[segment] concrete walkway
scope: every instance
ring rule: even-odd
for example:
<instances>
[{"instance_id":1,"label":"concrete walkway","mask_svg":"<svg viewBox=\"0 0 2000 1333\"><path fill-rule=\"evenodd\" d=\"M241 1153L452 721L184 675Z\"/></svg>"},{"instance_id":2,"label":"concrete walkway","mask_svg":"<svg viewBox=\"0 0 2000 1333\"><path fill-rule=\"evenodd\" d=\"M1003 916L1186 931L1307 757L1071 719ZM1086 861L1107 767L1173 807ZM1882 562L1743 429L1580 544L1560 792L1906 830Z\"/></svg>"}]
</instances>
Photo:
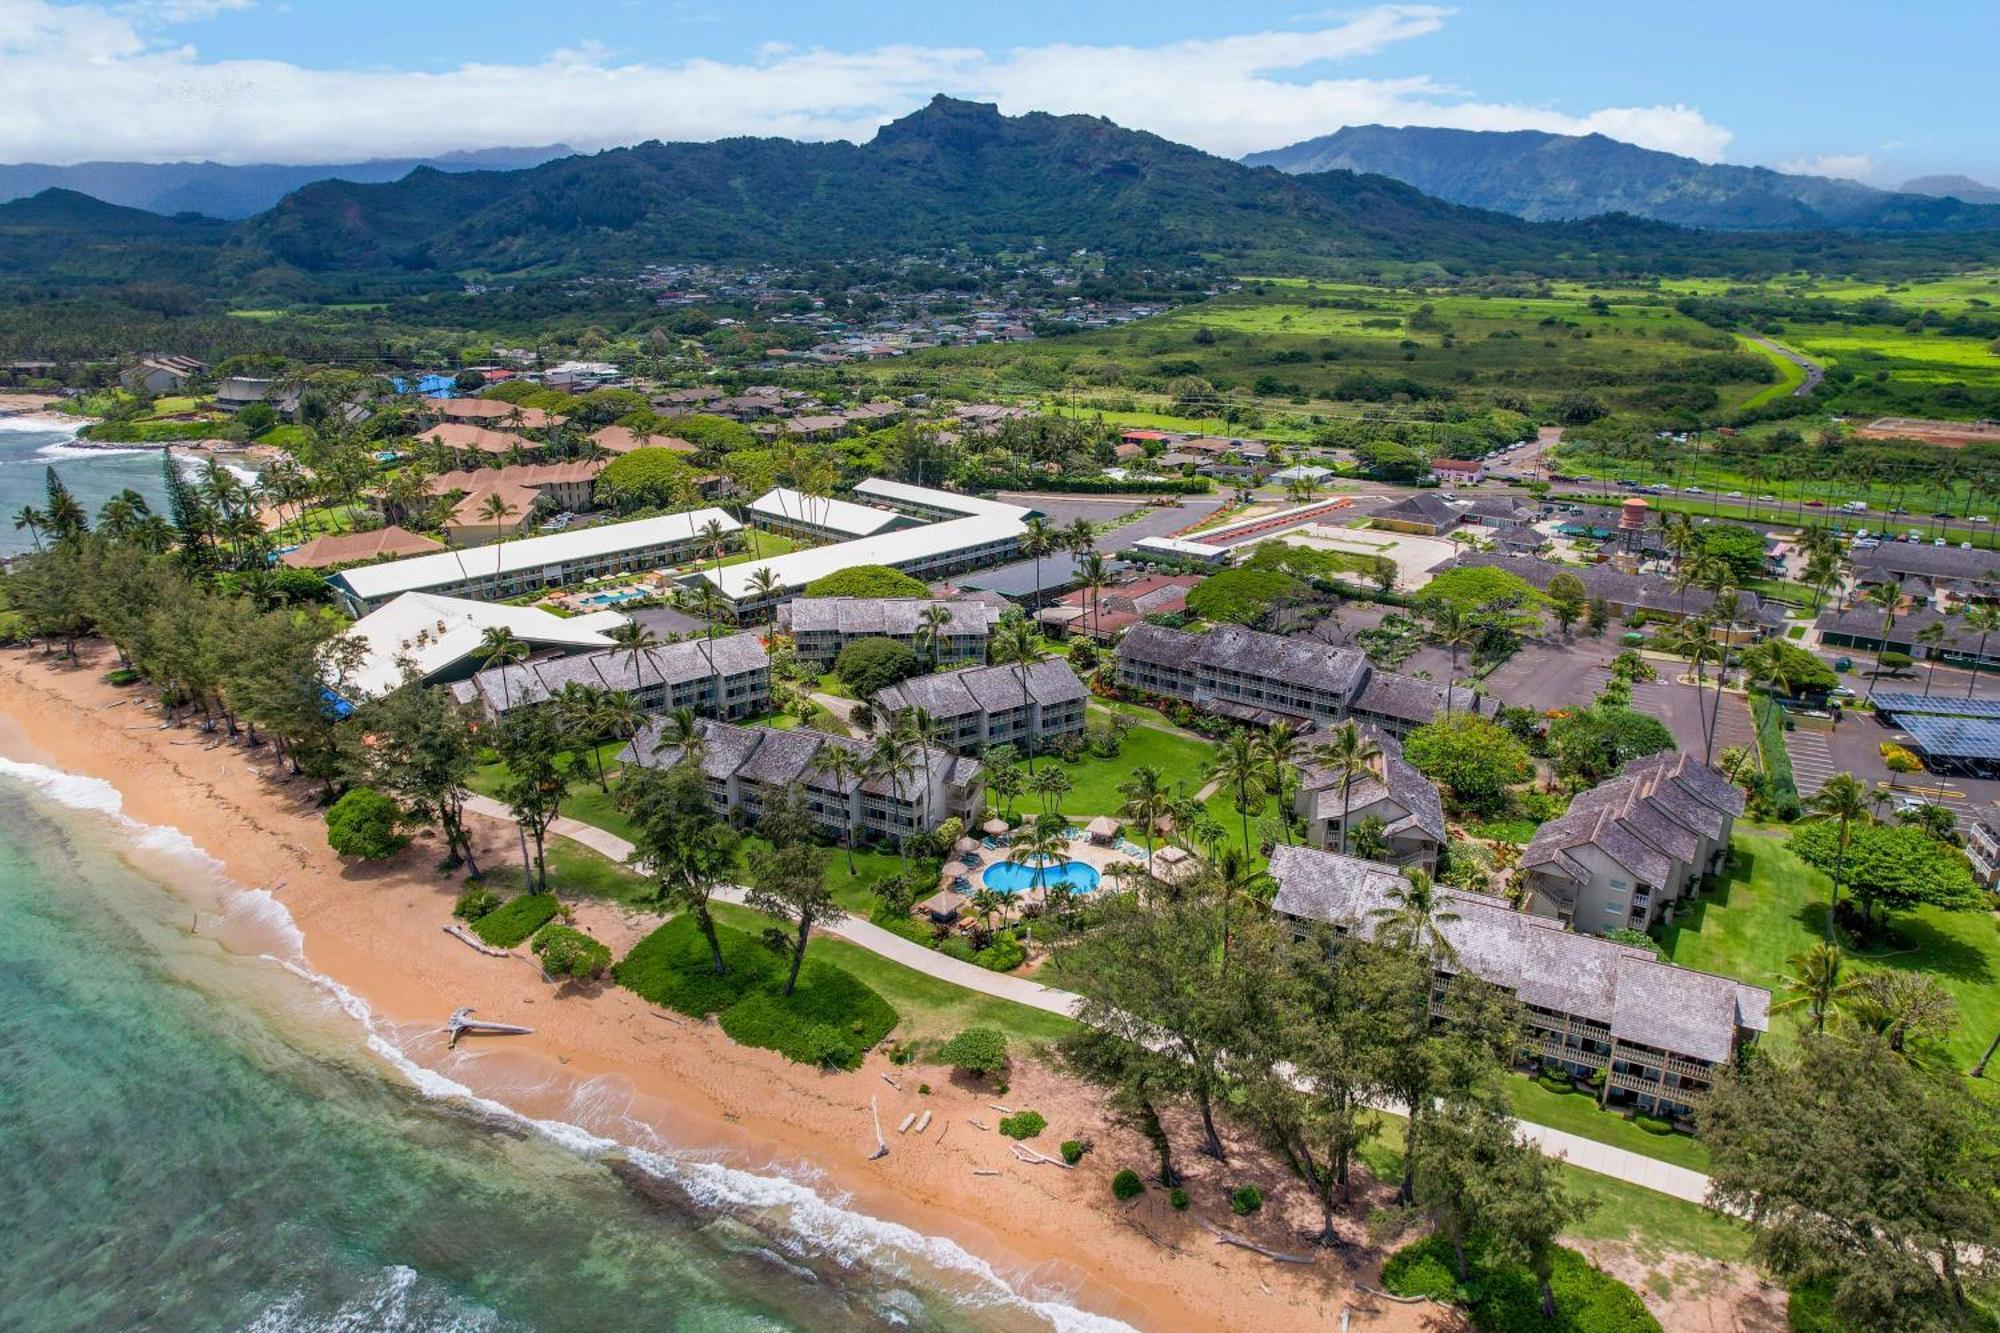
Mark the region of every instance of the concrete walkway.
<instances>
[{"instance_id":1,"label":"concrete walkway","mask_svg":"<svg viewBox=\"0 0 2000 1333\"><path fill-rule=\"evenodd\" d=\"M825 931L889 960L965 989L1067 1017L1077 1013L1082 996L947 956L852 915L846 914L823 923ZM1706 1175L1551 1127L1517 1120L1520 1134L1547 1155L1561 1157L1573 1166L1698 1204L1706 1197L1708 1182ZM569 838L623 865L637 851L631 843L605 830L561 816L551 824L551 832ZM512 816L500 801L474 794L465 801L466 811L512 823ZM715 900L741 905L748 895L739 885L716 890ZM1383 1102L1377 1108L1393 1114L1405 1114L1400 1104Z\"/></svg>"}]
</instances>

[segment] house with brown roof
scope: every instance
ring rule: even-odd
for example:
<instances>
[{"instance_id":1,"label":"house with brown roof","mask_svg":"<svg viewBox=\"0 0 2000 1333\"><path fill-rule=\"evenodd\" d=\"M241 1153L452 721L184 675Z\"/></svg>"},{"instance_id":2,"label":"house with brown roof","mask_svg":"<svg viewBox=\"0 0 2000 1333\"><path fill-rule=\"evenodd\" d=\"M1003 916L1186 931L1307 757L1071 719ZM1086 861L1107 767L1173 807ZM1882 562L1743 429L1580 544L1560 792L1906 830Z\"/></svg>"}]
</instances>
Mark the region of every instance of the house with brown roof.
<instances>
[{"instance_id":1,"label":"house with brown roof","mask_svg":"<svg viewBox=\"0 0 2000 1333\"><path fill-rule=\"evenodd\" d=\"M515 404L497 399L475 398L452 398L427 401L426 410L445 421L470 423L503 430L544 429L554 424L555 418L542 409Z\"/></svg>"},{"instance_id":2,"label":"house with brown roof","mask_svg":"<svg viewBox=\"0 0 2000 1333\"><path fill-rule=\"evenodd\" d=\"M692 454L698 451L696 446L688 441L669 435L642 434L624 426L608 425L592 433L589 438L599 448L611 454L622 455L641 448L661 448L684 454Z\"/></svg>"},{"instance_id":3,"label":"house with brown roof","mask_svg":"<svg viewBox=\"0 0 2000 1333\"><path fill-rule=\"evenodd\" d=\"M1104 588L1093 598L1090 588L1073 590L1042 610L1037 617L1046 630L1057 635L1083 635L1107 642L1150 615L1185 611L1188 592L1202 581L1202 576L1150 574Z\"/></svg>"},{"instance_id":4,"label":"house with brown roof","mask_svg":"<svg viewBox=\"0 0 2000 1333\"><path fill-rule=\"evenodd\" d=\"M1443 484L1475 484L1484 480L1485 474L1481 460L1462 460L1446 458L1434 458L1430 464L1432 477Z\"/></svg>"},{"instance_id":5,"label":"house with brown roof","mask_svg":"<svg viewBox=\"0 0 2000 1333\"><path fill-rule=\"evenodd\" d=\"M1719 871L1727 855L1733 823L1745 806L1741 790L1690 754L1670 751L1635 760L1610 780L1575 797L1565 815L1541 825L1521 855L1518 874L1528 911L1593 935L1620 929L1644 930L1670 917L1672 908L1698 891L1703 876Z\"/></svg>"},{"instance_id":6,"label":"house with brown roof","mask_svg":"<svg viewBox=\"0 0 2000 1333\"><path fill-rule=\"evenodd\" d=\"M1453 917L1438 924L1451 949L1434 957L1438 978L1473 977L1511 996L1522 1027L1522 1058L1587 1078L1603 1072L1600 1099L1647 1114L1687 1118L1707 1100L1718 1072L1769 1027L1771 992L1729 978L1663 963L1652 950L1568 931L1555 921L1512 910L1495 898L1447 889L1443 894ZM1319 926L1362 939L1372 939L1402 880L1397 870L1377 863L1303 847L1281 846L1271 852L1270 873L1279 886L1272 910L1301 933ZM1443 1019L1442 986L1432 998L1432 1017Z\"/></svg>"},{"instance_id":7,"label":"house with brown roof","mask_svg":"<svg viewBox=\"0 0 2000 1333\"><path fill-rule=\"evenodd\" d=\"M453 452L478 453L499 457L515 452L532 453L546 448L543 443L517 434L463 422L446 421L416 435L417 442L439 445Z\"/></svg>"},{"instance_id":8,"label":"house with brown roof","mask_svg":"<svg viewBox=\"0 0 2000 1333\"><path fill-rule=\"evenodd\" d=\"M1362 774L1348 775L1310 762L1301 767L1293 806L1306 826L1305 843L1330 851L1341 848L1343 820L1351 851L1353 831L1371 820L1380 821L1380 834L1387 846L1377 859L1396 868L1414 865L1434 874L1447 835L1440 795L1433 784L1403 759L1399 741L1371 726L1362 730L1375 749Z\"/></svg>"},{"instance_id":9,"label":"house with brown roof","mask_svg":"<svg viewBox=\"0 0 2000 1333\"><path fill-rule=\"evenodd\" d=\"M468 492L487 485L506 484L534 489L551 508L576 512L593 508L595 481L606 465L603 461L578 459L552 463L515 464L496 468L470 468L441 473L432 478L432 492L439 496Z\"/></svg>"},{"instance_id":10,"label":"house with brown roof","mask_svg":"<svg viewBox=\"0 0 2000 1333\"><path fill-rule=\"evenodd\" d=\"M518 534L533 523L541 491L510 482L497 480L479 484L464 494L441 524L441 530L451 546L465 546L483 544ZM496 498L506 512L496 519L488 508Z\"/></svg>"},{"instance_id":11,"label":"house with brown roof","mask_svg":"<svg viewBox=\"0 0 2000 1333\"><path fill-rule=\"evenodd\" d=\"M291 568L321 569L399 557L437 552L445 549L443 544L394 524L382 528L324 536L310 540L282 556L280 562Z\"/></svg>"},{"instance_id":12,"label":"house with brown roof","mask_svg":"<svg viewBox=\"0 0 2000 1333\"><path fill-rule=\"evenodd\" d=\"M153 355L145 358L120 373L120 384L129 391L150 393L156 395L179 393L189 381L206 372L207 365L192 357L173 355Z\"/></svg>"}]
</instances>

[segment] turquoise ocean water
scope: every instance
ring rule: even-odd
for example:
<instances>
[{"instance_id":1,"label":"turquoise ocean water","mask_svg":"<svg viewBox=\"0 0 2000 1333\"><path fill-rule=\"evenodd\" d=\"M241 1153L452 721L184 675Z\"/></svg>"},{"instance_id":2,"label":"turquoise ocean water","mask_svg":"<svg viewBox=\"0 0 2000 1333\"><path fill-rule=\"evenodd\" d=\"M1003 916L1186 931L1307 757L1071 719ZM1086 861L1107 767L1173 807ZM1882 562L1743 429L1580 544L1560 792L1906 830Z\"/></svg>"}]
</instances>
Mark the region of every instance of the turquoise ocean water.
<instances>
[{"instance_id":1,"label":"turquoise ocean water","mask_svg":"<svg viewBox=\"0 0 2000 1333\"><path fill-rule=\"evenodd\" d=\"M740 1170L700 1154L607 1136L615 1124L530 1122L421 1068L402 1053L410 1035L381 1031L355 1000L299 965L297 936L276 899L229 886L217 866L174 831L133 825L106 784L0 759L0 1244L0 1327L25 1333L66 1329L435 1330L1114 1328L1044 1292L1033 1300L960 1247L861 1215L800 1176Z\"/></svg>"}]
</instances>

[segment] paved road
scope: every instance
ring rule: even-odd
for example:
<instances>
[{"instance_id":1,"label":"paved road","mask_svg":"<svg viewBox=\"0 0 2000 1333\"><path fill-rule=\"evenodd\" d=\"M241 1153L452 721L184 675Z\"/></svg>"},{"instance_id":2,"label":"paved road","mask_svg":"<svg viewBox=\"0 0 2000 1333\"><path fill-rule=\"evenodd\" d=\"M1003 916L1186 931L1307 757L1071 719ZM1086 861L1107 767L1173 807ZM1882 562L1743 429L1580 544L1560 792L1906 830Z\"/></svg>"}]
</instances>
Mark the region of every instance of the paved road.
<instances>
[{"instance_id":1,"label":"paved road","mask_svg":"<svg viewBox=\"0 0 2000 1333\"><path fill-rule=\"evenodd\" d=\"M892 961L966 989L1064 1016L1073 1016L1082 1002L1079 995L957 960L848 914L824 924L826 931ZM1706 1197L1708 1179L1699 1173L1548 1126L1516 1121L1521 1136L1548 1155L1562 1157L1574 1166L1698 1204ZM636 852L632 844L608 831L561 816L551 824L551 832L571 839L621 864ZM473 813L511 822L506 806L490 798L473 794L464 807ZM717 890L716 900L741 904L746 893L738 886ZM1401 1106L1384 1102L1380 1109L1401 1115Z\"/></svg>"},{"instance_id":2,"label":"paved road","mask_svg":"<svg viewBox=\"0 0 2000 1333\"><path fill-rule=\"evenodd\" d=\"M1754 343L1774 354L1800 367L1805 373L1805 381L1793 390L1791 396L1796 397L1808 396L1815 391L1824 378L1824 368L1794 350L1761 336L1745 335Z\"/></svg>"}]
</instances>

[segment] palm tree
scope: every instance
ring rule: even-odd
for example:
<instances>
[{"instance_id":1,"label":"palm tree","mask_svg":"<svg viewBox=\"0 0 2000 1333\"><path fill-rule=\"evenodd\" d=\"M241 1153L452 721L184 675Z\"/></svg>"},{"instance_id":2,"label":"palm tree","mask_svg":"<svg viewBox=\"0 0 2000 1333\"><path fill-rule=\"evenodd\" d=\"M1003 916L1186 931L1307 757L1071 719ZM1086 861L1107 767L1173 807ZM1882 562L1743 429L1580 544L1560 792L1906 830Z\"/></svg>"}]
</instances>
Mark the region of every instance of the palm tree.
<instances>
[{"instance_id":1,"label":"palm tree","mask_svg":"<svg viewBox=\"0 0 2000 1333\"><path fill-rule=\"evenodd\" d=\"M1072 784L1068 774L1059 767L1045 766L1043 770L1032 779L1031 786L1036 793L1044 798L1044 809L1056 818L1061 816L1060 804L1063 794L1070 790Z\"/></svg>"},{"instance_id":2,"label":"palm tree","mask_svg":"<svg viewBox=\"0 0 2000 1333\"><path fill-rule=\"evenodd\" d=\"M843 802L847 802L850 785L863 774L865 763L862 756L841 743L822 744L816 763L842 795ZM844 849L850 878L855 874L853 855L855 826L851 804L845 807L842 824Z\"/></svg>"},{"instance_id":3,"label":"palm tree","mask_svg":"<svg viewBox=\"0 0 2000 1333\"><path fill-rule=\"evenodd\" d=\"M518 663L526 658L530 650L527 644L514 636L505 626L492 626L484 632L475 653L484 668L503 667ZM503 692L503 710L511 711L509 679L503 669L501 673Z\"/></svg>"},{"instance_id":4,"label":"palm tree","mask_svg":"<svg viewBox=\"0 0 2000 1333\"><path fill-rule=\"evenodd\" d=\"M1871 674L1867 697L1871 700L1882 672L1881 658L1886 649L1887 638L1896 621L1901 601L1901 591L1899 585L1893 581L1886 581L1870 587L1865 595L1866 603L1883 611L1883 620L1878 646L1876 670Z\"/></svg>"},{"instance_id":5,"label":"palm tree","mask_svg":"<svg viewBox=\"0 0 2000 1333\"><path fill-rule=\"evenodd\" d=\"M1450 673L1444 693L1445 711L1450 714L1458 670L1458 656L1461 650L1476 643L1480 636L1480 630L1464 606L1456 601L1441 602L1429 615L1430 638L1438 645L1447 648L1450 654Z\"/></svg>"},{"instance_id":6,"label":"palm tree","mask_svg":"<svg viewBox=\"0 0 2000 1333\"><path fill-rule=\"evenodd\" d=\"M1312 752L1314 762L1334 772L1341 781L1342 807L1340 852L1348 853L1351 789L1355 779L1372 775L1374 764L1383 754L1378 744L1352 721L1348 721Z\"/></svg>"},{"instance_id":7,"label":"palm tree","mask_svg":"<svg viewBox=\"0 0 2000 1333\"><path fill-rule=\"evenodd\" d=\"M1704 616L1688 616L1672 626L1665 643L1669 650L1687 657L1693 670L1697 699L1697 716L1707 740L1707 712L1701 704L1705 687L1705 665L1710 661L1720 662L1722 648L1714 640L1711 622Z\"/></svg>"},{"instance_id":8,"label":"palm tree","mask_svg":"<svg viewBox=\"0 0 2000 1333\"><path fill-rule=\"evenodd\" d=\"M1036 634L1025 618L1008 618L996 627L989 645L989 658L994 665L1013 665L1017 667L1021 685L1022 699L1023 747L1030 778L1034 772L1034 758L1040 737L1027 730L1031 709L1030 686L1030 669L1043 657Z\"/></svg>"},{"instance_id":9,"label":"palm tree","mask_svg":"<svg viewBox=\"0 0 2000 1333\"><path fill-rule=\"evenodd\" d=\"M1094 549L1083 556L1078 568L1079 581L1090 594L1093 620L1093 634L1101 633L1101 592L1111 582L1109 569L1103 555Z\"/></svg>"},{"instance_id":10,"label":"palm tree","mask_svg":"<svg viewBox=\"0 0 2000 1333\"><path fill-rule=\"evenodd\" d=\"M1034 606L1039 611L1041 592L1041 559L1056 549L1055 535L1045 520L1038 518L1031 518L1025 522L1025 530L1019 543L1019 548L1022 554L1031 558L1034 563Z\"/></svg>"},{"instance_id":11,"label":"palm tree","mask_svg":"<svg viewBox=\"0 0 2000 1333\"><path fill-rule=\"evenodd\" d=\"M1263 758L1270 766L1270 789L1276 800L1283 839L1288 846L1292 812L1286 801L1287 777L1294 769L1304 746L1291 724L1281 721L1270 727L1262 736L1259 743Z\"/></svg>"},{"instance_id":12,"label":"palm tree","mask_svg":"<svg viewBox=\"0 0 2000 1333\"><path fill-rule=\"evenodd\" d=\"M1088 519L1079 516L1061 532L1060 537L1061 545L1074 554L1081 556L1093 549L1097 537L1093 527Z\"/></svg>"},{"instance_id":13,"label":"palm tree","mask_svg":"<svg viewBox=\"0 0 2000 1333\"><path fill-rule=\"evenodd\" d=\"M945 635L954 623L954 616L950 607L944 603L934 601L925 606L918 618L918 626L915 638L920 651L928 654L932 672L940 669L942 646Z\"/></svg>"},{"instance_id":14,"label":"palm tree","mask_svg":"<svg viewBox=\"0 0 2000 1333\"><path fill-rule=\"evenodd\" d=\"M496 491L489 494L479 507L478 512L480 517L493 523L495 528L495 597L500 595L501 541L504 523L518 514L518 507Z\"/></svg>"},{"instance_id":15,"label":"palm tree","mask_svg":"<svg viewBox=\"0 0 2000 1333\"><path fill-rule=\"evenodd\" d=\"M654 754L677 746L682 752L684 757L697 759L705 745L705 736L698 717L692 708L681 706L673 709L663 715L660 735L655 747Z\"/></svg>"},{"instance_id":16,"label":"palm tree","mask_svg":"<svg viewBox=\"0 0 2000 1333\"><path fill-rule=\"evenodd\" d=\"M1068 840L1064 823L1058 816L1044 815L1015 833L1006 858L1010 863L1029 866L1032 871L1032 887L1043 887L1044 873L1049 865L1061 863L1066 856Z\"/></svg>"},{"instance_id":17,"label":"palm tree","mask_svg":"<svg viewBox=\"0 0 2000 1333\"><path fill-rule=\"evenodd\" d=\"M982 884L970 895L969 904L988 936L992 932L994 918L1005 912L1009 896Z\"/></svg>"},{"instance_id":18,"label":"palm tree","mask_svg":"<svg viewBox=\"0 0 2000 1333\"><path fill-rule=\"evenodd\" d=\"M599 690L592 716L593 725L598 734L629 742L646 723L648 715L630 691L624 690ZM609 790L600 747L596 760L601 790Z\"/></svg>"},{"instance_id":19,"label":"palm tree","mask_svg":"<svg viewBox=\"0 0 2000 1333\"><path fill-rule=\"evenodd\" d=\"M1231 732L1216 752L1208 774L1210 779L1233 791L1241 820L1243 845L1246 856L1250 854L1248 815L1252 799L1263 797L1263 757L1256 741L1247 730L1239 728Z\"/></svg>"},{"instance_id":20,"label":"palm tree","mask_svg":"<svg viewBox=\"0 0 2000 1333\"><path fill-rule=\"evenodd\" d=\"M1839 821L1836 859L1832 879L1832 895L1826 919L1824 937L1827 944L1832 944L1834 914L1839 898L1851 826L1856 821L1867 822L1870 818L1870 803L1868 791L1852 773L1834 773L1819 790L1804 803L1807 811L1821 818Z\"/></svg>"},{"instance_id":21,"label":"palm tree","mask_svg":"<svg viewBox=\"0 0 2000 1333\"><path fill-rule=\"evenodd\" d=\"M925 708L917 707L906 710L897 720L897 726L909 741L919 748L919 766L928 776L931 750L942 746L945 732L945 725ZM924 827L927 832L932 827L931 786L927 775L923 793Z\"/></svg>"},{"instance_id":22,"label":"palm tree","mask_svg":"<svg viewBox=\"0 0 2000 1333\"><path fill-rule=\"evenodd\" d=\"M1944 619L1940 619L1926 625L1915 634L1915 642L1926 649L1928 667L1923 693L1923 698L1928 698L1932 689L1938 662L1938 648L1951 636Z\"/></svg>"},{"instance_id":23,"label":"palm tree","mask_svg":"<svg viewBox=\"0 0 2000 1333\"><path fill-rule=\"evenodd\" d=\"M609 631L608 635L617 650L626 653L635 688L641 684L639 669L640 658L660 646L660 638L651 628L636 621L625 621Z\"/></svg>"},{"instance_id":24,"label":"palm tree","mask_svg":"<svg viewBox=\"0 0 2000 1333\"><path fill-rule=\"evenodd\" d=\"M1416 865L1404 869L1404 883L1386 893L1386 904L1371 910L1370 917L1378 922L1377 940L1387 947L1420 955L1432 960L1455 964L1457 954L1442 928L1460 920L1459 915L1450 908L1448 899L1427 871Z\"/></svg>"},{"instance_id":25,"label":"palm tree","mask_svg":"<svg viewBox=\"0 0 2000 1333\"><path fill-rule=\"evenodd\" d=\"M1781 983L1782 997L1770 1006L1773 1012L1805 1010L1815 1036L1822 1034L1829 1019L1856 990L1858 983L1855 978L1841 979L1845 956L1839 946L1818 941L1805 951L1791 955L1787 960L1788 971Z\"/></svg>"},{"instance_id":26,"label":"palm tree","mask_svg":"<svg viewBox=\"0 0 2000 1333\"><path fill-rule=\"evenodd\" d=\"M749 575L749 583L760 602L771 601L782 587L780 580L768 566L761 565Z\"/></svg>"},{"instance_id":27,"label":"palm tree","mask_svg":"<svg viewBox=\"0 0 2000 1333\"><path fill-rule=\"evenodd\" d=\"M902 803L904 776L911 766L914 746L906 734L892 728L877 737L869 757L869 764L875 776L889 780L898 808ZM897 845L900 868L907 875L908 866L905 837L898 836Z\"/></svg>"},{"instance_id":28,"label":"palm tree","mask_svg":"<svg viewBox=\"0 0 2000 1333\"><path fill-rule=\"evenodd\" d=\"M1125 798L1120 812L1129 820L1141 825L1145 833L1148 869L1151 870L1157 821L1170 809L1170 795L1160 771L1153 766L1141 765L1133 769L1130 777L1117 787L1118 794Z\"/></svg>"},{"instance_id":29,"label":"palm tree","mask_svg":"<svg viewBox=\"0 0 2000 1333\"><path fill-rule=\"evenodd\" d=\"M28 530L38 552L42 549L40 534L48 525L48 517L30 504L18 511L14 517L14 530Z\"/></svg>"},{"instance_id":30,"label":"palm tree","mask_svg":"<svg viewBox=\"0 0 2000 1333\"><path fill-rule=\"evenodd\" d=\"M1974 694L1980 668L1979 663L1983 661L1988 637L1993 632L2000 629L2000 606L1984 603L1977 603L1968 607L1964 613L1967 629L1978 634L1978 647L1970 673L1966 696L1969 700Z\"/></svg>"}]
</instances>

